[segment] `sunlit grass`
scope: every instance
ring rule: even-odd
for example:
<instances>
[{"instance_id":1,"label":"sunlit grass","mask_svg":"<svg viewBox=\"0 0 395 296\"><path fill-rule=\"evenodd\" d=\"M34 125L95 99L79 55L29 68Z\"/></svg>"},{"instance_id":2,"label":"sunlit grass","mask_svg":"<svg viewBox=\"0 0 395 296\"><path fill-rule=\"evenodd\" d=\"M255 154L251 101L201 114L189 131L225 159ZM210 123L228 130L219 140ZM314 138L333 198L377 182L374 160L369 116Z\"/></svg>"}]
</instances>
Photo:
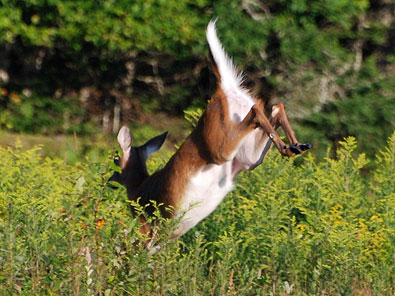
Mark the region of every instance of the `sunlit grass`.
<instances>
[{"instance_id":1,"label":"sunlit grass","mask_svg":"<svg viewBox=\"0 0 395 296\"><path fill-rule=\"evenodd\" d=\"M87 158L69 166L60 158L43 158L40 148L26 149L17 143L15 148L0 148L0 295L282 295L393 295L395 291L394 282L394 234L395 200L394 189L395 133L378 157L378 168L368 176L360 176L360 170L371 160L355 153L356 142L352 137L343 142L336 159L329 158L319 163L311 156L303 156L304 164L295 167L292 159L282 158L273 150L261 166L253 171L240 174L236 190L229 194L215 212L180 239L172 241L168 237L174 227L174 222L158 218L160 250L152 256L142 247L143 237L139 234L137 220L130 216L125 189L113 190L105 185L110 174L108 158L98 163ZM149 164L153 170L164 163L156 157Z\"/></svg>"}]
</instances>

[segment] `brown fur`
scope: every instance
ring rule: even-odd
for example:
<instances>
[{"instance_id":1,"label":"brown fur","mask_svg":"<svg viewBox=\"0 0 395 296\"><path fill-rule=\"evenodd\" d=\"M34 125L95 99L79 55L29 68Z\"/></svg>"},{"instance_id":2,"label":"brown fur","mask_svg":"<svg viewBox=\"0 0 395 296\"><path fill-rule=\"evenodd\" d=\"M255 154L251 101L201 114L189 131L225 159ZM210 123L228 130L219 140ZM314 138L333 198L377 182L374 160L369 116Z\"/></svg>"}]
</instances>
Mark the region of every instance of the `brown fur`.
<instances>
[{"instance_id":1,"label":"brown fur","mask_svg":"<svg viewBox=\"0 0 395 296\"><path fill-rule=\"evenodd\" d=\"M168 218L172 217L171 211L165 210L169 208L176 208L180 201L191 177L201 168L209 164L219 165L230 160L230 156L247 134L257 128L263 129L259 136L261 142L265 141L269 132L274 135L273 141L282 154L288 156L294 155L279 137L275 130L278 126L282 126L291 143L297 143L293 130L290 126L285 113L283 104L276 105L280 110L270 121L263 113L263 103L256 103L247 115L240 123L236 123L230 119L227 99L220 86L213 96L196 127L180 148L173 156L164 168L149 176L144 171L142 175L128 163L124 171L133 176L126 184L129 198L135 201L139 196L142 207L148 205L150 200L154 200L159 204L163 204L160 208L163 216ZM144 234L150 231L150 227L145 223L145 219L141 218L143 225L141 230ZM148 206L148 214L152 213L153 209ZM137 176L144 180L136 179Z\"/></svg>"}]
</instances>

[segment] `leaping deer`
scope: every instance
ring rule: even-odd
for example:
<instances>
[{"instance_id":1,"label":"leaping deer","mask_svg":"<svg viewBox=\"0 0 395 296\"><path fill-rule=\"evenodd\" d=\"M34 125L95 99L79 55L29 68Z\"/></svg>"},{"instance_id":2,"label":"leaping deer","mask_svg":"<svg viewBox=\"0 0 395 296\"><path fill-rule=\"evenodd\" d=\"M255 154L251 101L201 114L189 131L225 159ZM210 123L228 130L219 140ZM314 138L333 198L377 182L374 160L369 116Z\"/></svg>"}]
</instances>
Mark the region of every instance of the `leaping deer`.
<instances>
[{"instance_id":1,"label":"leaping deer","mask_svg":"<svg viewBox=\"0 0 395 296\"><path fill-rule=\"evenodd\" d=\"M129 200L139 201L140 205L146 208L149 215L154 210L150 204L151 199L160 205L161 214L167 218L179 217L180 221L173 234L174 238L181 236L214 211L228 192L234 188L236 175L243 170L252 170L262 162L273 142L283 156L292 156L303 153L310 148L311 144L299 144L285 114L283 103L273 105L270 120L265 115L262 101L253 97L242 85L243 78L225 52L216 34L215 21L208 24L206 35L214 63L214 73L217 79L217 89L209 102L205 111L189 136L164 167L150 176L147 171L146 162L148 156L159 149L165 140L167 133L158 136L139 147L132 146L132 136L128 127L124 126L120 129L117 139L123 152L122 156L117 163L122 169L121 173L115 172L110 180L119 182L126 187ZM281 125L290 143L289 147L282 141L275 130ZM150 233L151 229L144 217L139 217L141 225L141 233ZM170 207L174 208L172 212L166 211Z\"/></svg>"}]
</instances>

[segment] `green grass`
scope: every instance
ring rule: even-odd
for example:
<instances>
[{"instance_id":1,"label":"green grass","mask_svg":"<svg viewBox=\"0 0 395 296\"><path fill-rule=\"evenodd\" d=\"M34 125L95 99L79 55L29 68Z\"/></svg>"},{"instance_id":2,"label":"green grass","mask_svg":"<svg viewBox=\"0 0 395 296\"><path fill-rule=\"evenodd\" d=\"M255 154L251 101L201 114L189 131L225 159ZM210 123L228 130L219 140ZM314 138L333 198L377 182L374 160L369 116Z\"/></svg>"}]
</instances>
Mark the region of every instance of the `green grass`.
<instances>
[{"instance_id":1,"label":"green grass","mask_svg":"<svg viewBox=\"0 0 395 296\"><path fill-rule=\"evenodd\" d=\"M41 146L40 153L43 157L60 158L67 164L75 164L82 160L88 159L92 162L101 162L105 161L109 151L115 151L119 145L116 139L116 134L103 133L98 130L93 134L89 135L76 133L67 135L68 134L42 135L38 134L16 133L4 130L0 130L0 146L7 147L15 147L15 143L19 143L24 149L29 149L37 146ZM161 158L167 157L169 153L174 152L179 140L185 137L190 128L186 121L176 118L167 116L163 113L159 113L154 116L145 116L145 120L133 123L131 127L135 146L141 145L149 139L166 131L169 131L169 135L164 145L156 155Z\"/></svg>"},{"instance_id":2,"label":"green grass","mask_svg":"<svg viewBox=\"0 0 395 296\"><path fill-rule=\"evenodd\" d=\"M117 148L116 140L116 136L99 133L95 134L95 136L80 136L76 134L72 135L52 135L22 134L4 131L0 131L0 145L6 147L15 147L15 143L17 143L26 149L29 149L37 146L41 146L40 153L43 157L60 158L67 164L73 164L86 157L94 161L102 161L107 151Z\"/></svg>"},{"instance_id":3,"label":"green grass","mask_svg":"<svg viewBox=\"0 0 395 296\"><path fill-rule=\"evenodd\" d=\"M303 156L303 164L295 167L294 160L281 157L273 150L262 165L252 172L245 172L239 176L237 189L230 194L215 212L180 239L169 242L168 237L175 223L159 218L159 240L163 247L152 256L138 244L143 239L138 231L138 223L129 213L125 189L111 190L105 184L111 173L107 156L101 164L89 159L66 165L63 159L43 157L40 148L0 148L0 278L0 295L394 295L395 179L395 132L388 142L388 146L378 154L376 160L367 160L364 155L355 153L356 143L352 137L344 141L336 159L328 158L318 163L311 155ZM376 169L371 171L369 176L361 176L360 171L370 161L377 161ZM152 170L162 164L162 160L154 159L149 162Z\"/></svg>"}]
</instances>

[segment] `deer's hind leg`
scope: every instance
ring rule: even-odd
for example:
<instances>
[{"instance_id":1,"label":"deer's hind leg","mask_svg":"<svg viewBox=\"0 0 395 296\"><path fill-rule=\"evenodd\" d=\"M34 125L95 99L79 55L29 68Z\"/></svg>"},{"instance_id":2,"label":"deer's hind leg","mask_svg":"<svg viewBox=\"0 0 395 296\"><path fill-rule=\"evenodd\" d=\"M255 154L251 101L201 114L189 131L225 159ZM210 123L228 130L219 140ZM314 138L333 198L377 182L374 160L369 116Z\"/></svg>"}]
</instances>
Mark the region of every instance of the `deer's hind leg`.
<instances>
[{"instance_id":1,"label":"deer's hind leg","mask_svg":"<svg viewBox=\"0 0 395 296\"><path fill-rule=\"evenodd\" d=\"M266 116L263 111L263 102L259 101L258 103L254 104L251 108L249 112L246 116L241 122L234 125L231 131L229 131L228 136L226 140L231 143L236 138L239 140L235 142L238 143L254 130L261 129L273 142L282 155L287 156L291 156L295 155L290 146L288 146L283 142Z\"/></svg>"},{"instance_id":2,"label":"deer's hind leg","mask_svg":"<svg viewBox=\"0 0 395 296\"><path fill-rule=\"evenodd\" d=\"M288 120L283 103L278 103L280 104L273 105L271 114L270 123L275 130L280 126L283 130L290 144L289 148L293 153L298 154L302 154L313 146L309 143L299 143L291 126Z\"/></svg>"},{"instance_id":3,"label":"deer's hind leg","mask_svg":"<svg viewBox=\"0 0 395 296\"><path fill-rule=\"evenodd\" d=\"M224 94L219 91L213 98L207 107L206 111L196 129L201 131L204 145L207 152L206 157L210 163L214 163L218 165L233 159L239 145L244 138L255 129L261 129L273 142L281 154L285 156L293 156L300 153L295 147L296 140L291 129L287 129L285 125L284 129L292 132L288 133L293 137L290 140L292 146L287 146L281 139L275 130L275 128L263 112L264 108L262 100L253 105L248 113L242 121L238 123L231 121L228 111L228 103ZM276 117L275 123L279 122L283 122L287 123L289 121L282 120L284 116L280 116L278 122Z\"/></svg>"}]
</instances>

